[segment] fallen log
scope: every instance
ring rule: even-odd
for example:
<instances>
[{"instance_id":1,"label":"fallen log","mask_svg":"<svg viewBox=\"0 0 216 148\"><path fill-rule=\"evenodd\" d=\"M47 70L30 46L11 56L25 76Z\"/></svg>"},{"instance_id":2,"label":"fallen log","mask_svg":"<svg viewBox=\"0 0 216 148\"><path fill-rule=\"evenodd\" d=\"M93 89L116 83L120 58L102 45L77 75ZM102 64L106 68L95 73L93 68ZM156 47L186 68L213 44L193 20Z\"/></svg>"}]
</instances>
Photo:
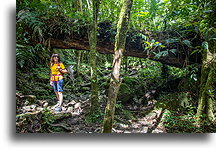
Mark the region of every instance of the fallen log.
<instances>
[{"instance_id":1,"label":"fallen log","mask_svg":"<svg viewBox=\"0 0 216 148\"><path fill-rule=\"evenodd\" d=\"M190 59L190 53L187 54L189 55L184 55L182 56L183 53L177 53L176 55L172 53L170 53L165 56L161 56L158 58L152 53L149 54L140 49L136 49L128 45L125 50L124 55L124 56L128 56L142 58L148 58L151 60L158 61L164 64L180 68L184 67L191 64L197 63L201 63L201 58L200 56L196 58L192 57ZM51 39L43 45L48 46L52 48L65 49L85 50L89 51L89 44L88 39L84 38L75 38L64 40L57 39L53 38L49 38ZM114 45L112 44L114 43L101 41L99 40L97 44L97 51L102 54L113 54L114 52Z\"/></svg>"}]
</instances>

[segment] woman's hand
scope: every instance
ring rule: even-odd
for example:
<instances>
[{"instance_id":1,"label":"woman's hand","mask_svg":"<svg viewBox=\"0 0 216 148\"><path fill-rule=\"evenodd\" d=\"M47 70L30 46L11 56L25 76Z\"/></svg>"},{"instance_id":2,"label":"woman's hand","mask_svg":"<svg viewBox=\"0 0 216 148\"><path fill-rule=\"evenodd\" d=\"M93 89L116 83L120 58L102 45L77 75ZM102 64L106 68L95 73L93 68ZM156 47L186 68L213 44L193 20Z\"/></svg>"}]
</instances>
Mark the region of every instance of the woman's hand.
<instances>
[{"instance_id":1,"label":"woman's hand","mask_svg":"<svg viewBox=\"0 0 216 148\"><path fill-rule=\"evenodd\" d=\"M66 72L67 74L67 70L65 69L61 69L61 71L60 72L65 74Z\"/></svg>"}]
</instances>

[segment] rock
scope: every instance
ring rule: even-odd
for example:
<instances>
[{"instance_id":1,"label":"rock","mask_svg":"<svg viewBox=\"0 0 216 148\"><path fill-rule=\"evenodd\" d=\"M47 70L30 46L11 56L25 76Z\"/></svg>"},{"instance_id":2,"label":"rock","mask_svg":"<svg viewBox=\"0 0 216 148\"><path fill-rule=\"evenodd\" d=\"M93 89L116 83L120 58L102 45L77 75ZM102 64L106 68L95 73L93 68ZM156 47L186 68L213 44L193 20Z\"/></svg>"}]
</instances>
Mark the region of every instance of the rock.
<instances>
[{"instance_id":1,"label":"rock","mask_svg":"<svg viewBox=\"0 0 216 148\"><path fill-rule=\"evenodd\" d=\"M36 105L31 105L27 106L23 106L22 109L24 112L31 112L36 111L37 108Z\"/></svg>"},{"instance_id":2,"label":"rock","mask_svg":"<svg viewBox=\"0 0 216 148\"><path fill-rule=\"evenodd\" d=\"M155 123L158 121L155 119L153 119L152 122Z\"/></svg>"},{"instance_id":3,"label":"rock","mask_svg":"<svg viewBox=\"0 0 216 148\"><path fill-rule=\"evenodd\" d=\"M73 107L68 107L67 112L73 112Z\"/></svg>"},{"instance_id":4,"label":"rock","mask_svg":"<svg viewBox=\"0 0 216 148\"><path fill-rule=\"evenodd\" d=\"M157 113L156 113L154 111L150 112L147 116L146 114L146 118L153 119L157 117Z\"/></svg>"},{"instance_id":5,"label":"rock","mask_svg":"<svg viewBox=\"0 0 216 148\"><path fill-rule=\"evenodd\" d=\"M71 101L65 105L67 107L72 106L76 104L76 101L73 100Z\"/></svg>"},{"instance_id":6,"label":"rock","mask_svg":"<svg viewBox=\"0 0 216 148\"><path fill-rule=\"evenodd\" d=\"M80 112L74 112L73 111L72 116L79 116L80 114Z\"/></svg>"},{"instance_id":7,"label":"rock","mask_svg":"<svg viewBox=\"0 0 216 148\"><path fill-rule=\"evenodd\" d=\"M39 106L43 106L44 102L44 100L37 100L37 102L36 102Z\"/></svg>"},{"instance_id":8,"label":"rock","mask_svg":"<svg viewBox=\"0 0 216 148\"><path fill-rule=\"evenodd\" d=\"M142 126L140 124L134 123L130 126L135 129L138 129Z\"/></svg>"},{"instance_id":9,"label":"rock","mask_svg":"<svg viewBox=\"0 0 216 148\"><path fill-rule=\"evenodd\" d=\"M69 119L68 124L73 125L79 124L79 119L78 118L74 118L70 120Z\"/></svg>"},{"instance_id":10,"label":"rock","mask_svg":"<svg viewBox=\"0 0 216 148\"><path fill-rule=\"evenodd\" d=\"M138 122L142 125L149 125L150 123L149 122L145 120L142 120Z\"/></svg>"},{"instance_id":11,"label":"rock","mask_svg":"<svg viewBox=\"0 0 216 148\"><path fill-rule=\"evenodd\" d=\"M76 104L76 101L73 100L69 103L73 105Z\"/></svg>"},{"instance_id":12,"label":"rock","mask_svg":"<svg viewBox=\"0 0 216 148\"><path fill-rule=\"evenodd\" d=\"M74 107L76 109L81 107L81 103L79 102L75 104Z\"/></svg>"},{"instance_id":13,"label":"rock","mask_svg":"<svg viewBox=\"0 0 216 148\"><path fill-rule=\"evenodd\" d=\"M25 106L30 105L30 103L27 99L24 103Z\"/></svg>"},{"instance_id":14,"label":"rock","mask_svg":"<svg viewBox=\"0 0 216 148\"><path fill-rule=\"evenodd\" d=\"M131 131L124 131L124 133L131 133Z\"/></svg>"},{"instance_id":15,"label":"rock","mask_svg":"<svg viewBox=\"0 0 216 148\"><path fill-rule=\"evenodd\" d=\"M124 128L122 129L127 128L128 128L128 125L124 124L119 124L120 128Z\"/></svg>"},{"instance_id":16,"label":"rock","mask_svg":"<svg viewBox=\"0 0 216 148\"><path fill-rule=\"evenodd\" d=\"M48 110L52 110L52 106L48 106L47 108Z\"/></svg>"},{"instance_id":17,"label":"rock","mask_svg":"<svg viewBox=\"0 0 216 148\"><path fill-rule=\"evenodd\" d=\"M118 130L114 128L112 128L112 132L117 133L122 133L123 131L122 130Z\"/></svg>"},{"instance_id":18,"label":"rock","mask_svg":"<svg viewBox=\"0 0 216 148\"><path fill-rule=\"evenodd\" d=\"M156 129L151 132L153 133L164 133L164 131L162 130Z\"/></svg>"},{"instance_id":19,"label":"rock","mask_svg":"<svg viewBox=\"0 0 216 148\"><path fill-rule=\"evenodd\" d=\"M23 112L28 112L32 110L31 107L32 106L24 106L21 108L25 111Z\"/></svg>"},{"instance_id":20,"label":"rock","mask_svg":"<svg viewBox=\"0 0 216 148\"><path fill-rule=\"evenodd\" d=\"M45 102L43 105L44 108L47 108L48 106L48 102Z\"/></svg>"},{"instance_id":21,"label":"rock","mask_svg":"<svg viewBox=\"0 0 216 148\"><path fill-rule=\"evenodd\" d=\"M33 104L36 103L36 96L34 95L23 95L22 98L28 100L29 102L29 104Z\"/></svg>"},{"instance_id":22,"label":"rock","mask_svg":"<svg viewBox=\"0 0 216 148\"><path fill-rule=\"evenodd\" d=\"M41 107L37 107L36 110L38 111L42 111L44 109Z\"/></svg>"},{"instance_id":23,"label":"rock","mask_svg":"<svg viewBox=\"0 0 216 148\"><path fill-rule=\"evenodd\" d=\"M31 109L34 111L36 111L37 106L35 105L31 105Z\"/></svg>"},{"instance_id":24,"label":"rock","mask_svg":"<svg viewBox=\"0 0 216 148\"><path fill-rule=\"evenodd\" d=\"M67 108L63 106L62 109L62 111L66 111L67 109Z\"/></svg>"},{"instance_id":25,"label":"rock","mask_svg":"<svg viewBox=\"0 0 216 148\"><path fill-rule=\"evenodd\" d=\"M141 133L147 133L148 131L148 127L143 127L141 131Z\"/></svg>"},{"instance_id":26,"label":"rock","mask_svg":"<svg viewBox=\"0 0 216 148\"><path fill-rule=\"evenodd\" d=\"M93 131L96 133L101 133L101 128L97 128Z\"/></svg>"}]
</instances>

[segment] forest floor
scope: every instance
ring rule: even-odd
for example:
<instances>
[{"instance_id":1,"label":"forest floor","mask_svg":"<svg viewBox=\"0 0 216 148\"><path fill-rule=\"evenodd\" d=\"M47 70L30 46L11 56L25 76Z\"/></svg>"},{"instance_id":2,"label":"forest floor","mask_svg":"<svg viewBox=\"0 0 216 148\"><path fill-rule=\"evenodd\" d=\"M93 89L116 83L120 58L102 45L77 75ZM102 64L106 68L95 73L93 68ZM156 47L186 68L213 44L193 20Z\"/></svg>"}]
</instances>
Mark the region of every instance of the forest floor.
<instances>
[{"instance_id":1,"label":"forest floor","mask_svg":"<svg viewBox=\"0 0 216 148\"><path fill-rule=\"evenodd\" d=\"M64 100L63 106L61 112L55 112L55 105L45 100L37 100L35 104L27 105L24 104L17 109L16 122L16 132L21 133L60 133L64 132L71 133L101 133L103 124L103 113L97 116L94 116L96 120L92 120L89 115L90 107L90 103L89 99L85 98L83 99L78 98L71 100ZM154 104L151 103L146 106L139 107L128 105L120 108L116 108L115 120L112 131L114 133L167 133L163 125L163 113L162 109L154 109ZM105 105L101 105L101 110L104 111Z\"/></svg>"}]
</instances>

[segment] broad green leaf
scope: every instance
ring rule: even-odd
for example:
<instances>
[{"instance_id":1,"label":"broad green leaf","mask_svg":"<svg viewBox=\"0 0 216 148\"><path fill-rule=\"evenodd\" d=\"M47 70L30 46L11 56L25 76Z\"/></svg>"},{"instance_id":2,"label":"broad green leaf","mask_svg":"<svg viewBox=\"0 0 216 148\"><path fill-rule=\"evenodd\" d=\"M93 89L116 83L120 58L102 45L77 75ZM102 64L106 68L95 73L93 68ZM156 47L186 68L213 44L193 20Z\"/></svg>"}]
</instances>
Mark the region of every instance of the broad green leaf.
<instances>
[{"instance_id":1,"label":"broad green leaf","mask_svg":"<svg viewBox=\"0 0 216 148\"><path fill-rule=\"evenodd\" d=\"M164 51L162 51L162 56L167 56L168 54L168 50Z\"/></svg>"},{"instance_id":2,"label":"broad green leaf","mask_svg":"<svg viewBox=\"0 0 216 148\"><path fill-rule=\"evenodd\" d=\"M153 39L152 38L151 43L154 43L156 41Z\"/></svg>"},{"instance_id":3,"label":"broad green leaf","mask_svg":"<svg viewBox=\"0 0 216 148\"><path fill-rule=\"evenodd\" d=\"M166 51L162 51L158 53L153 52L155 55L155 57L160 58L162 56L167 56L169 54L168 51L169 50L164 50Z\"/></svg>"},{"instance_id":4,"label":"broad green leaf","mask_svg":"<svg viewBox=\"0 0 216 148\"><path fill-rule=\"evenodd\" d=\"M25 46L18 44L16 44L16 47L24 48Z\"/></svg>"},{"instance_id":5,"label":"broad green leaf","mask_svg":"<svg viewBox=\"0 0 216 148\"><path fill-rule=\"evenodd\" d=\"M19 64L22 69L25 63L25 60L22 59L18 61Z\"/></svg>"},{"instance_id":6,"label":"broad green leaf","mask_svg":"<svg viewBox=\"0 0 216 148\"><path fill-rule=\"evenodd\" d=\"M170 38L164 41L167 43L171 43L178 42L181 40L177 38Z\"/></svg>"},{"instance_id":7,"label":"broad green leaf","mask_svg":"<svg viewBox=\"0 0 216 148\"><path fill-rule=\"evenodd\" d=\"M143 35L141 35L142 39L145 40L147 39L147 36Z\"/></svg>"},{"instance_id":8,"label":"broad green leaf","mask_svg":"<svg viewBox=\"0 0 216 148\"><path fill-rule=\"evenodd\" d=\"M198 50L194 50L191 54L192 55L197 52L199 52L200 49L196 49Z\"/></svg>"},{"instance_id":9,"label":"broad green leaf","mask_svg":"<svg viewBox=\"0 0 216 148\"><path fill-rule=\"evenodd\" d=\"M144 15L140 15L140 14L137 16L146 16Z\"/></svg>"},{"instance_id":10,"label":"broad green leaf","mask_svg":"<svg viewBox=\"0 0 216 148\"><path fill-rule=\"evenodd\" d=\"M145 41L146 44L151 45L151 43L147 41Z\"/></svg>"},{"instance_id":11,"label":"broad green leaf","mask_svg":"<svg viewBox=\"0 0 216 148\"><path fill-rule=\"evenodd\" d=\"M149 14L149 12L139 12L145 15Z\"/></svg>"},{"instance_id":12,"label":"broad green leaf","mask_svg":"<svg viewBox=\"0 0 216 148\"><path fill-rule=\"evenodd\" d=\"M170 53L176 54L176 49L170 49L169 52L172 52Z\"/></svg>"},{"instance_id":13,"label":"broad green leaf","mask_svg":"<svg viewBox=\"0 0 216 148\"><path fill-rule=\"evenodd\" d=\"M160 47L165 48L167 46L161 45L159 45Z\"/></svg>"},{"instance_id":14,"label":"broad green leaf","mask_svg":"<svg viewBox=\"0 0 216 148\"><path fill-rule=\"evenodd\" d=\"M191 42L188 40L183 40L182 42L188 46L188 47L192 48Z\"/></svg>"},{"instance_id":15,"label":"broad green leaf","mask_svg":"<svg viewBox=\"0 0 216 148\"><path fill-rule=\"evenodd\" d=\"M192 26L193 24L189 22L188 22L184 25L187 27L188 26Z\"/></svg>"}]
</instances>

